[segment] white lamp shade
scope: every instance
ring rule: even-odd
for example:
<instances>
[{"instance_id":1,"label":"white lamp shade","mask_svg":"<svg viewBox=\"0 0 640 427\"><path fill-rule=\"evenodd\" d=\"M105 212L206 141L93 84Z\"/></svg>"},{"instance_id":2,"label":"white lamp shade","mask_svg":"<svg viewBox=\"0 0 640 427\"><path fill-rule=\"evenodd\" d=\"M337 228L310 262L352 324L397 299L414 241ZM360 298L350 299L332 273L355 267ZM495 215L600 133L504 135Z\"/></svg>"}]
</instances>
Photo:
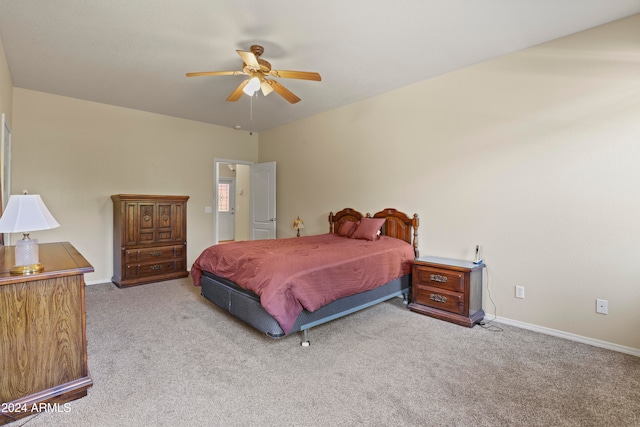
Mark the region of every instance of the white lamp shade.
<instances>
[{"instance_id":1,"label":"white lamp shade","mask_svg":"<svg viewBox=\"0 0 640 427\"><path fill-rule=\"evenodd\" d=\"M260 80L256 77L252 77L243 89L244 93L250 96L253 96L256 91L260 89Z\"/></svg>"},{"instance_id":2,"label":"white lamp shade","mask_svg":"<svg viewBox=\"0 0 640 427\"><path fill-rule=\"evenodd\" d=\"M28 233L32 231L43 230L55 228L61 225L56 221L47 208L39 195L30 195L11 195L5 211L0 219L0 232L9 233Z\"/></svg>"}]
</instances>

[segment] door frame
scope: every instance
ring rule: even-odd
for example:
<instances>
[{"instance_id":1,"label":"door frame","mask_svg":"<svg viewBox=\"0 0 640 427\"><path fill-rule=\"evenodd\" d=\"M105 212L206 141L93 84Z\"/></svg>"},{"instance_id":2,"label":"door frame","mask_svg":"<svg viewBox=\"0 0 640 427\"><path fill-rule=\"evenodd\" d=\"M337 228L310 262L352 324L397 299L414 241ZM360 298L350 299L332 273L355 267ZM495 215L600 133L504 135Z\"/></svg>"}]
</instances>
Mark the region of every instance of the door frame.
<instances>
[{"instance_id":1,"label":"door frame","mask_svg":"<svg viewBox=\"0 0 640 427\"><path fill-rule=\"evenodd\" d=\"M214 157L214 191L212 195L214 200L213 211L214 215L213 240L213 244L218 244L219 242L218 238L219 234L218 225L219 227L218 212L218 204L217 191L220 177L219 174L219 170L220 164L239 164L251 166L256 162L249 161L220 158Z\"/></svg>"}]
</instances>

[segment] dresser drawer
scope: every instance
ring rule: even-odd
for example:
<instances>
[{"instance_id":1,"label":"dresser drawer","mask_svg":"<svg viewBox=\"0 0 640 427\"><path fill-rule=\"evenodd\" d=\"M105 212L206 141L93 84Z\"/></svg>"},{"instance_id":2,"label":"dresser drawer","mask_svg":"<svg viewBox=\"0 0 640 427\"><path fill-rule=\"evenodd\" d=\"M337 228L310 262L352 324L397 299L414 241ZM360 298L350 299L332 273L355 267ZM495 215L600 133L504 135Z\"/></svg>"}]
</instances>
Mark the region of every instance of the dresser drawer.
<instances>
[{"instance_id":1,"label":"dresser drawer","mask_svg":"<svg viewBox=\"0 0 640 427\"><path fill-rule=\"evenodd\" d=\"M179 258L184 256L184 245L177 245L173 246L167 246L137 249L133 249L125 250L125 264L133 263L137 263L151 261L157 261L166 260L174 258Z\"/></svg>"},{"instance_id":2,"label":"dresser drawer","mask_svg":"<svg viewBox=\"0 0 640 427\"><path fill-rule=\"evenodd\" d=\"M128 264L125 269L126 273L126 279L132 279L140 277L169 274L185 271L185 263L184 259L172 259L174 260L153 262L134 264Z\"/></svg>"},{"instance_id":3,"label":"dresser drawer","mask_svg":"<svg viewBox=\"0 0 640 427\"><path fill-rule=\"evenodd\" d=\"M419 304L458 314L465 314L464 294L443 289L414 283L412 291L413 302Z\"/></svg>"},{"instance_id":4,"label":"dresser drawer","mask_svg":"<svg viewBox=\"0 0 640 427\"><path fill-rule=\"evenodd\" d=\"M464 273L451 270L440 269L432 267L413 264L412 278L413 284L418 284L458 292L464 292Z\"/></svg>"}]
</instances>

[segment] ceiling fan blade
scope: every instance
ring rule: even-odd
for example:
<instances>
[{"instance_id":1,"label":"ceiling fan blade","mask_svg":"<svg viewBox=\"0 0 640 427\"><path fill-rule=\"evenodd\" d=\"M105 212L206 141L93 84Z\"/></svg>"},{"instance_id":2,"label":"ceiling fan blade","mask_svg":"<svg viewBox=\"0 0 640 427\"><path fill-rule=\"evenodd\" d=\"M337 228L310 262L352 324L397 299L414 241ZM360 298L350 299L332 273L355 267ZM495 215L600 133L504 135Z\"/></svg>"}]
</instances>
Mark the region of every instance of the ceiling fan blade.
<instances>
[{"instance_id":1,"label":"ceiling fan blade","mask_svg":"<svg viewBox=\"0 0 640 427\"><path fill-rule=\"evenodd\" d=\"M266 96L270 94L273 90L272 86L271 86L267 80L263 79L260 84L263 95Z\"/></svg>"},{"instance_id":2,"label":"ceiling fan blade","mask_svg":"<svg viewBox=\"0 0 640 427\"><path fill-rule=\"evenodd\" d=\"M245 73L241 71L210 71L208 72L194 72L186 73L187 78L188 77L205 76L228 75L245 75Z\"/></svg>"},{"instance_id":3,"label":"ceiling fan blade","mask_svg":"<svg viewBox=\"0 0 640 427\"><path fill-rule=\"evenodd\" d=\"M260 68L260 66L256 57L254 53L246 51L236 50L236 51L246 65L255 70L261 69Z\"/></svg>"},{"instance_id":4,"label":"ceiling fan blade","mask_svg":"<svg viewBox=\"0 0 640 427\"><path fill-rule=\"evenodd\" d=\"M310 80L317 81L321 81L321 77L319 73L315 72L294 71L286 70L273 70L269 73L275 77L295 79Z\"/></svg>"},{"instance_id":5,"label":"ceiling fan blade","mask_svg":"<svg viewBox=\"0 0 640 427\"><path fill-rule=\"evenodd\" d=\"M246 86L249 81L249 79L245 79L247 80L242 81L238 87L230 94L226 100L230 102L234 102L239 100L244 92L243 91L244 87Z\"/></svg>"},{"instance_id":6,"label":"ceiling fan blade","mask_svg":"<svg viewBox=\"0 0 640 427\"><path fill-rule=\"evenodd\" d=\"M294 94L276 81L268 80L269 83L275 92L277 93L293 105L301 100Z\"/></svg>"}]
</instances>

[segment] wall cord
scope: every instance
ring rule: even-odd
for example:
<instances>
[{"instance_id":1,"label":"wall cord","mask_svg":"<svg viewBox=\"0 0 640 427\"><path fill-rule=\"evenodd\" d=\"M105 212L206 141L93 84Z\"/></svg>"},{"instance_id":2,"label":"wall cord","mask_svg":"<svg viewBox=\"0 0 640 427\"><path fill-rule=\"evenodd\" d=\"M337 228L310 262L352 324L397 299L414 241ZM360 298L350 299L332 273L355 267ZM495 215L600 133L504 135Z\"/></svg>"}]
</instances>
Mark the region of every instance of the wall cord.
<instances>
[{"instance_id":1,"label":"wall cord","mask_svg":"<svg viewBox=\"0 0 640 427\"><path fill-rule=\"evenodd\" d=\"M483 320L477 324L488 331L495 332L502 332L504 328L491 324L497 317L497 307L492 297L489 285L489 273L488 266L485 265L484 271L486 275L486 284L488 295L490 301L493 306L494 313L493 315L493 319L487 320L489 321Z\"/></svg>"}]
</instances>

